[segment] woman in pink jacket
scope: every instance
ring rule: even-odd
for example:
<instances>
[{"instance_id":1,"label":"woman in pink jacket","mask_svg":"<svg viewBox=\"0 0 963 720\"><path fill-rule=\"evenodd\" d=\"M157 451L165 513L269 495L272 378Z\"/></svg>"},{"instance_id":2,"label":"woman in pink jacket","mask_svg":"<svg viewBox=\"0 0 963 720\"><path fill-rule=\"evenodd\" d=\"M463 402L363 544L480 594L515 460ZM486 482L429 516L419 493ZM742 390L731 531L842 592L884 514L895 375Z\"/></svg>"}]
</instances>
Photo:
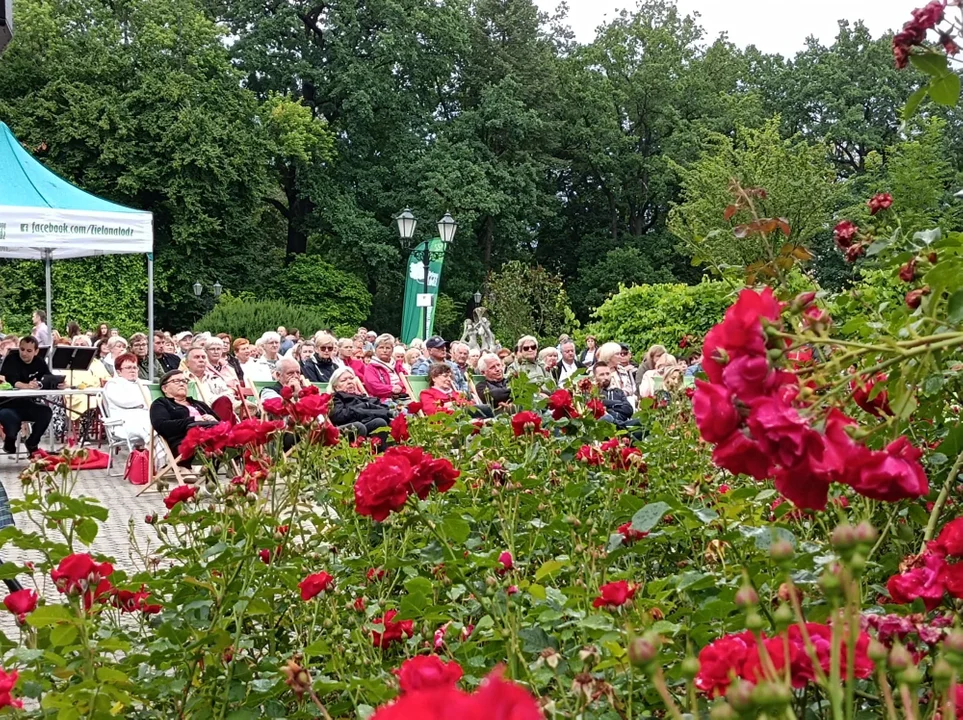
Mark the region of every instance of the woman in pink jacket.
<instances>
[{"instance_id":1,"label":"woman in pink jacket","mask_svg":"<svg viewBox=\"0 0 963 720\"><path fill-rule=\"evenodd\" d=\"M383 401L395 400L406 396L405 388L395 368L392 356L395 344L395 338L389 334L382 334L376 338L374 356L371 361L364 369L364 385L370 395Z\"/></svg>"}]
</instances>

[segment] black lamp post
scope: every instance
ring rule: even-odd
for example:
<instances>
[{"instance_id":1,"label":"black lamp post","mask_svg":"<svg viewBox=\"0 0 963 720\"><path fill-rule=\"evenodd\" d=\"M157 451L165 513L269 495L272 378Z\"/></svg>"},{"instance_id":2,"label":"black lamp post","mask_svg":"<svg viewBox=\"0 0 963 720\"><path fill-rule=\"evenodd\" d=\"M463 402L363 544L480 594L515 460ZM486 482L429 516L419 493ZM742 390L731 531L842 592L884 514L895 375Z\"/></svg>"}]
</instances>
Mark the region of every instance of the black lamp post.
<instances>
[{"instance_id":1,"label":"black lamp post","mask_svg":"<svg viewBox=\"0 0 963 720\"><path fill-rule=\"evenodd\" d=\"M439 236L442 242L442 249L435 251L430 250L430 240L425 241L422 255L424 296L429 294L429 274L431 260L442 260L447 248L453 240L457 227L457 223L447 211L437 224ZM417 220L408 207L395 218L403 244L407 247L411 245L417 224ZM430 306L425 306L424 311L424 341L428 336L428 320Z\"/></svg>"}]
</instances>

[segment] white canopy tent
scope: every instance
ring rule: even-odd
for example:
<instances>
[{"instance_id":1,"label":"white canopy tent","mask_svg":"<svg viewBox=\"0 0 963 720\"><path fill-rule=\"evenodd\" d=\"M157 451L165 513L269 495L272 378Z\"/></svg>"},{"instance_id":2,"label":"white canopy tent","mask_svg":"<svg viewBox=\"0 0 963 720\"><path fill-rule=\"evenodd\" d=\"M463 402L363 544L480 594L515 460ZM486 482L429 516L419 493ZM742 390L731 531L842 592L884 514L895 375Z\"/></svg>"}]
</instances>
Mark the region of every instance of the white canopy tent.
<instances>
[{"instance_id":1,"label":"white canopy tent","mask_svg":"<svg viewBox=\"0 0 963 720\"><path fill-rule=\"evenodd\" d=\"M53 260L112 254L146 254L148 262L148 320L149 338L153 337L154 324L153 305L153 243L152 214L112 203L85 192L47 169L20 145L6 124L0 122L0 258L42 259L45 263L47 322L52 326L51 264ZM154 362L149 362L149 373L152 381Z\"/></svg>"}]
</instances>

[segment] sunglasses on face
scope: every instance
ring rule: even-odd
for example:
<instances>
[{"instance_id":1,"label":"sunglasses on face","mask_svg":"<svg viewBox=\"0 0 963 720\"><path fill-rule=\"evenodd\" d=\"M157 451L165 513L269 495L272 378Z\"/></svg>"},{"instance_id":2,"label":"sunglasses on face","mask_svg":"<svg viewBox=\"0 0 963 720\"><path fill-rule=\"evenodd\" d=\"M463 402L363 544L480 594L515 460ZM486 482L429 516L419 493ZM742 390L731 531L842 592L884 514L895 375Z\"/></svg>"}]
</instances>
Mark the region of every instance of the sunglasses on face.
<instances>
[{"instance_id":1,"label":"sunglasses on face","mask_svg":"<svg viewBox=\"0 0 963 720\"><path fill-rule=\"evenodd\" d=\"M321 345L316 347L316 349L322 351L331 351L335 349L335 346L331 345Z\"/></svg>"},{"instance_id":2,"label":"sunglasses on face","mask_svg":"<svg viewBox=\"0 0 963 720\"><path fill-rule=\"evenodd\" d=\"M532 345L525 345L527 346L522 346L521 350L524 351L529 351L536 350L538 346Z\"/></svg>"}]
</instances>

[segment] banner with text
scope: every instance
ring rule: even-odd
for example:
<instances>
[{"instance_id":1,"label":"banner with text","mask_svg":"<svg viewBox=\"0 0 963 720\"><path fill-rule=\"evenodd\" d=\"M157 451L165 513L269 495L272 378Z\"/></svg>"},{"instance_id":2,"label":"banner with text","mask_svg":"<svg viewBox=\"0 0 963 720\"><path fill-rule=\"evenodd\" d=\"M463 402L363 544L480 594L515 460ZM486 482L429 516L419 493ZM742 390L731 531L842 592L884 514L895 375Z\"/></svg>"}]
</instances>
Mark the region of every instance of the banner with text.
<instances>
[{"instance_id":1,"label":"banner with text","mask_svg":"<svg viewBox=\"0 0 963 720\"><path fill-rule=\"evenodd\" d=\"M414 338L427 339L424 330L426 312L428 325L428 337L432 336L434 316L443 262L442 252L445 246L439 238L430 239L429 250L435 254L429 265L427 290L425 289L423 260L425 243L421 243L412 250L409 256L406 277L401 341L407 344ZM419 295L429 294L431 301L430 307L421 307L425 302L419 303Z\"/></svg>"}]
</instances>

